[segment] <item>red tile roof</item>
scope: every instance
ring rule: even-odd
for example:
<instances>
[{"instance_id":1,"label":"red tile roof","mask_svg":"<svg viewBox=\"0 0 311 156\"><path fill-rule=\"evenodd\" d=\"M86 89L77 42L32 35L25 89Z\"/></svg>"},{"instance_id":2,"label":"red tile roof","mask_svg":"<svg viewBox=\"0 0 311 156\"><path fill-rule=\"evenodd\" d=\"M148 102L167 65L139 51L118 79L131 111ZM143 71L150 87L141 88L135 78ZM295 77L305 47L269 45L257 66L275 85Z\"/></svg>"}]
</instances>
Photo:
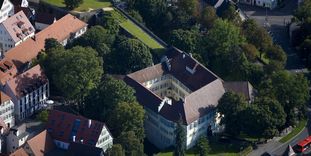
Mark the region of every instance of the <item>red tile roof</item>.
<instances>
[{"instance_id":1,"label":"red tile roof","mask_svg":"<svg viewBox=\"0 0 311 156\"><path fill-rule=\"evenodd\" d=\"M5 92L0 91L0 101L1 103L0 104L2 104L7 101L11 99L9 96L4 93Z\"/></svg>"},{"instance_id":2,"label":"red tile roof","mask_svg":"<svg viewBox=\"0 0 311 156\"><path fill-rule=\"evenodd\" d=\"M8 156L28 156L28 155L24 149L22 148L20 148L13 153Z\"/></svg>"},{"instance_id":3,"label":"red tile roof","mask_svg":"<svg viewBox=\"0 0 311 156\"><path fill-rule=\"evenodd\" d=\"M26 90L33 89L37 89L37 87L42 85L43 84L47 83L48 80L40 66L41 65L36 65L30 69L8 81L6 87L9 87L12 91L15 96L19 97L23 96L23 92Z\"/></svg>"},{"instance_id":4,"label":"red tile roof","mask_svg":"<svg viewBox=\"0 0 311 156\"><path fill-rule=\"evenodd\" d=\"M35 156L43 156L47 153L55 148L55 146L54 142L49 133L45 130L44 131L35 136L29 140L28 139L27 143L29 146L29 147Z\"/></svg>"},{"instance_id":5,"label":"red tile roof","mask_svg":"<svg viewBox=\"0 0 311 156\"><path fill-rule=\"evenodd\" d=\"M73 140L73 136L75 136L75 141L84 144L95 146L98 140L102 130L105 125L101 122L85 118L85 117L68 113L56 110L52 110L49 115L47 126L47 130L51 135L53 139L58 140L69 143L74 141ZM91 121L90 127L89 125L89 121ZM83 140L83 142L80 141Z\"/></svg>"},{"instance_id":6,"label":"red tile roof","mask_svg":"<svg viewBox=\"0 0 311 156\"><path fill-rule=\"evenodd\" d=\"M1 23L11 37L12 38L14 42L18 42L21 40L23 40L31 34L34 34L35 30L34 28L23 11L19 11L19 12L10 17Z\"/></svg>"},{"instance_id":7,"label":"red tile roof","mask_svg":"<svg viewBox=\"0 0 311 156\"><path fill-rule=\"evenodd\" d=\"M45 39L50 38L54 38L58 40L58 41L62 41L67 38L69 38L70 34L79 30L88 25L74 16L67 14L67 15L57 21L42 31L38 33L32 38L30 38L23 42L19 45L9 50L5 55L4 61L8 60L14 63L17 67L18 68L22 66L23 64L28 62L35 58L41 50L44 50L45 40Z\"/></svg>"}]
</instances>

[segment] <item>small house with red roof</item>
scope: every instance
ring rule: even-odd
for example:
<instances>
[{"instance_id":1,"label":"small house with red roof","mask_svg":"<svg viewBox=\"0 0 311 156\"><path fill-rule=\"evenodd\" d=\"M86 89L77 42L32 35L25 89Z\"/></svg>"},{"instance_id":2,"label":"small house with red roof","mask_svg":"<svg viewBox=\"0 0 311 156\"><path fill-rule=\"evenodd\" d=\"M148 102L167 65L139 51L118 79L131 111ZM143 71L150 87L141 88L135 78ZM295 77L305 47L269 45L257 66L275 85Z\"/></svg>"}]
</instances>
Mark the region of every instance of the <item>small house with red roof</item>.
<instances>
[{"instance_id":1,"label":"small house with red roof","mask_svg":"<svg viewBox=\"0 0 311 156\"><path fill-rule=\"evenodd\" d=\"M68 150L71 143L77 143L94 147L100 148L104 151L113 145L113 138L105 124L99 121L94 120L86 118L82 116L56 110L52 110L49 115L48 120L47 126L47 130L51 135L57 147L63 149Z\"/></svg>"}]
</instances>

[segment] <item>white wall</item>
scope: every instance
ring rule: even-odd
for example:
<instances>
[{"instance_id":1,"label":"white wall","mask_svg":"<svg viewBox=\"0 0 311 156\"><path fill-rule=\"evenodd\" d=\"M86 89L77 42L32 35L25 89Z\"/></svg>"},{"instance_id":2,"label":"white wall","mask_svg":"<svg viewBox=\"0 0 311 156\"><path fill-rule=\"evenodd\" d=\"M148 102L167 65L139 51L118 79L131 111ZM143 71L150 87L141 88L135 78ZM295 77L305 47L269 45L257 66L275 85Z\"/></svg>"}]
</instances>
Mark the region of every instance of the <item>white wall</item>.
<instances>
[{"instance_id":1,"label":"white wall","mask_svg":"<svg viewBox=\"0 0 311 156\"><path fill-rule=\"evenodd\" d=\"M19 139L18 140L18 136L14 135L12 131L10 131L9 135L8 135L6 140L7 146L7 152L10 153L14 152L17 149L24 144L27 140L29 135L25 135L25 136ZM16 134L19 135L21 134Z\"/></svg>"},{"instance_id":2,"label":"white wall","mask_svg":"<svg viewBox=\"0 0 311 156\"><path fill-rule=\"evenodd\" d=\"M104 149L102 150L105 151L113 145L113 139L112 137L105 126L104 125L98 140L96 144L96 147Z\"/></svg>"},{"instance_id":3,"label":"white wall","mask_svg":"<svg viewBox=\"0 0 311 156\"><path fill-rule=\"evenodd\" d=\"M0 105L0 114L1 120L2 118L7 126L9 125L9 128L14 126L15 125L14 112L14 105L12 101L10 100L9 100L5 102Z\"/></svg>"},{"instance_id":4,"label":"white wall","mask_svg":"<svg viewBox=\"0 0 311 156\"><path fill-rule=\"evenodd\" d=\"M8 0L4 0L3 4L0 11L0 23L1 23L5 20L10 16L14 15L14 7L12 3Z\"/></svg>"},{"instance_id":5,"label":"white wall","mask_svg":"<svg viewBox=\"0 0 311 156\"><path fill-rule=\"evenodd\" d=\"M25 118L35 114L33 113L41 109L45 101L48 99L49 95L49 83L47 83L41 86L37 89L30 93L18 99L18 101L15 105L15 111L16 119L20 120L24 120Z\"/></svg>"}]
</instances>

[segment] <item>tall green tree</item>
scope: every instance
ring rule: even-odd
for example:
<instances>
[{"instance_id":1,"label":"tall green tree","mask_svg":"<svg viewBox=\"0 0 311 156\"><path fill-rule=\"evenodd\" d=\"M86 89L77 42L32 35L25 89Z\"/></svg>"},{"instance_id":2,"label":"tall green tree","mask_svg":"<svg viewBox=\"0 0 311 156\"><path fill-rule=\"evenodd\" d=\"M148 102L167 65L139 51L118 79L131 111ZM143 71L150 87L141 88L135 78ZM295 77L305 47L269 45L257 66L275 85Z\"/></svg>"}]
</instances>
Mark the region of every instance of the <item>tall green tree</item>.
<instances>
[{"instance_id":1,"label":"tall green tree","mask_svg":"<svg viewBox=\"0 0 311 156\"><path fill-rule=\"evenodd\" d=\"M228 20L238 26L242 23L241 17L240 17L238 12L236 10L235 6L233 4L229 3L228 5L227 3L226 9L223 10L221 14L221 17Z\"/></svg>"},{"instance_id":2,"label":"tall green tree","mask_svg":"<svg viewBox=\"0 0 311 156\"><path fill-rule=\"evenodd\" d=\"M230 52L232 48L241 45L245 40L245 38L241 35L240 30L240 29L232 24L226 20L223 20L217 19L214 24L213 28L209 30L208 34L204 37L204 43L206 46L204 53L208 54L203 54L205 57L209 55L213 57L216 57L222 54L226 54Z\"/></svg>"},{"instance_id":3,"label":"tall green tree","mask_svg":"<svg viewBox=\"0 0 311 156\"><path fill-rule=\"evenodd\" d=\"M144 146L140 139L134 134L136 133L132 131L128 131L126 132L122 132L121 134L116 140L117 143L121 144L125 151L125 155L128 156L144 156Z\"/></svg>"},{"instance_id":4,"label":"tall green tree","mask_svg":"<svg viewBox=\"0 0 311 156\"><path fill-rule=\"evenodd\" d=\"M50 60L51 65L50 65L53 75L52 75L54 84L61 93L67 98L79 104L81 109L85 106L82 105L85 97L90 91L97 86L103 73L102 60L98 56L97 52L90 48L84 48L79 46L65 51L57 52L53 55L53 54L49 56L51 61Z\"/></svg>"},{"instance_id":5,"label":"tall green tree","mask_svg":"<svg viewBox=\"0 0 311 156\"><path fill-rule=\"evenodd\" d=\"M64 2L66 6L66 8L70 9L71 10L78 7L82 4L83 4L83 0L64 0Z\"/></svg>"},{"instance_id":6,"label":"tall green tree","mask_svg":"<svg viewBox=\"0 0 311 156\"><path fill-rule=\"evenodd\" d=\"M209 5L205 7L202 12L200 17L200 21L199 22L205 27L209 29L212 28L215 21L218 17L216 13L216 12L215 8Z\"/></svg>"},{"instance_id":7,"label":"tall green tree","mask_svg":"<svg viewBox=\"0 0 311 156\"><path fill-rule=\"evenodd\" d=\"M200 42L199 40L201 37L201 35L198 29L196 28L192 28L194 29L188 30L179 29L171 31L170 39L170 43L180 49L186 52L192 53L196 53L197 51L197 47L198 47Z\"/></svg>"},{"instance_id":8,"label":"tall green tree","mask_svg":"<svg viewBox=\"0 0 311 156\"><path fill-rule=\"evenodd\" d=\"M231 92L227 92L221 98L217 107L218 112L223 116L221 120L221 124L224 124L226 128L225 129L226 132L233 135L239 135L242 129L243 125L241 122L240 117L241 119L241 113L247 106L247 104L245 100L242 96Z\"/></svg>"},{"instance_id":9,"label":"tall green tree","mask_svg":"<svg viewBox=\"0 0 311 156\"><path fill-rule=\"evenodd\" d=\"M88 96L86 98L85 102L86 108L84 112L87 117L101 121L108 122L107 119L108 120L118 103L125 102L132 103L136 101L136 99L134 95L135 91L132 88L125 84L125 82L120 80L115 79L111 76L105 75L102 79L98 86L92 90Z\"/></svg>"},{"instance_id":10,"label":"tall green tree","mask_svg":"<svg viewBox=\"0 0 311 156\"><path fill-rule=\"evenodd\" d=\"M106 150L105 155L110 156L125 156L125 152L124 149L123 149L121 144L114 144L111 148L107 149L107 152Z\"/></svg>"},{"instance_id":11,"label":"tall green tree","mask_svg":"<svg viewBox=\"0 0 311 156\"><path fill-rule=\"evenodd\" d=\"M45 51L48 51L52 49L53 48L63 48L63 46L54 38L49 38L45 39L45 47L44 45Z\"/></svg>"},{"instance_id":12,"label":"tall green tree","mask_svg":"<svg viewBox=\"0 0 311 156\"><path fill-rule=\"evenodd\" d=\"M114 128L113 132L115 136L118 136L122 134L122 132L132 131L138 139L142 142L145 136L144 131L143 122L144 124L144 110L142 106L136 102L129 103L127 102L120 102L122 103L118 103L116 107L109 117L108 124L112 127Z\"/></svg>"},{"instance_id":13,"label":"tall green tree","mask_svg":"<svg viewBox=\"0 0 311 156\"><path fill-rule=\"evenodd\" d=\"M175 141L175 149L173 155L176 156L185 156L186 146L186 134L183 124L182 120L181 119L177 122L177 126L175 130L175 136L176 134Z\"/></svg>"},{"instance_id":14,"label":"tall green tree","mask_svg":"<svg viewBox=\"0 0 311 156\"><path fill-rule=\"evenodd\" d=\"M285 66L287 58L287 56L283 49L278 45L272 45L274 46L270 46L266 51L267 57L272 60L277 61L284 66Z\"/></svg>"},{"instance_id":15,"label":"tall green tree","mask_svg":"<svg viewBox=\"0 0 311 156\"><path fill-rule=\"evenodd\" d=\"M199 156L208 156L208 154L210 151L210 149L209 142L205 136L203 136L199 138L196 145L196 148L199 154Z\"/></svg>"},{"instance_id":16,"label":"tall green tree","mask_svg":"<svg viewBox=\"0 0 311 156\"><path fill-rule=\"evenodd\" d=\"M129 73L134 72L147 67L153 64L152 57L150 50L147 46L140 41L136 39L127 39L119 44L113 53L111 57L112 60L109 62L111 69L110 71L118 74L125 74Z\"/></svg>"},{"instance_id":17,"label":"tall green tree","mask_svg":"<svg viewBox=\"0 0 311 156\"><path fill-rule=\"evenodd\" d=\"M246 108L243 112L244 116L240 116L242 117L241 119L244 125L242 129L243 129L244 133L245 133L251 136L270 138L278 134L279 130L283 128L285 124L286 120L286 114L282 106L277 100L267 97L261 97L255 101L255 103Z\"/></svg>"},{"instance_id":18,"label":"tall green tree","mask_svg":"<svg viewBox=\"0 0 311 156\"><path fill-rule=\"evenodd\" d=\"M256 46L256 47L260 52L261 55L260 56L273 44L272 39L268 33L264 28L258 26L258 25L255 20L251 19L248 19L244 21L242 25L242 31L247 40L247 42L252 44Z\"/></svg>"}]
</instances>

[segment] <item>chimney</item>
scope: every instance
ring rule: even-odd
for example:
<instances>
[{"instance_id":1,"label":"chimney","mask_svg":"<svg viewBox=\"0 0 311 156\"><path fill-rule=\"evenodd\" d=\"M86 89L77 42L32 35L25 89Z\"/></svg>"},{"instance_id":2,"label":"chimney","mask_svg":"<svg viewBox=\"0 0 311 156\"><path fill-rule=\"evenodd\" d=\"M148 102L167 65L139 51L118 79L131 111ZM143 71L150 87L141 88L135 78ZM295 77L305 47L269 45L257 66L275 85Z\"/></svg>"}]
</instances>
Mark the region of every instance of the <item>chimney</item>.
<instances>
[{"instance_id":1,"label":"chimney","mask_svg":"<svg viewBox=\"0 0 311 156\"><path fill-rule=\"evenodd\" d=\"M75 142L76 136L73 136L72 141Z\"/></svg>"},{"instance_id":2,"label":"chimney","mask_svg":"<svg viewBox=\"0 0 311 156\"><path fill-rule=\"evenodd\" d=\"M183 53L183 60L186 56L185 53L184 55Z\"/></svg>"},{"instance_id":3,"label":"chimney","mask_svg":"<svg viewBox=\"0 0 311 156\"><path fill-rule=\"evenodd\" d=\"M88 128L92 127L91 126L91 124L92 122L90 118L88 121Z\"/></svg>"}]
</instances>

